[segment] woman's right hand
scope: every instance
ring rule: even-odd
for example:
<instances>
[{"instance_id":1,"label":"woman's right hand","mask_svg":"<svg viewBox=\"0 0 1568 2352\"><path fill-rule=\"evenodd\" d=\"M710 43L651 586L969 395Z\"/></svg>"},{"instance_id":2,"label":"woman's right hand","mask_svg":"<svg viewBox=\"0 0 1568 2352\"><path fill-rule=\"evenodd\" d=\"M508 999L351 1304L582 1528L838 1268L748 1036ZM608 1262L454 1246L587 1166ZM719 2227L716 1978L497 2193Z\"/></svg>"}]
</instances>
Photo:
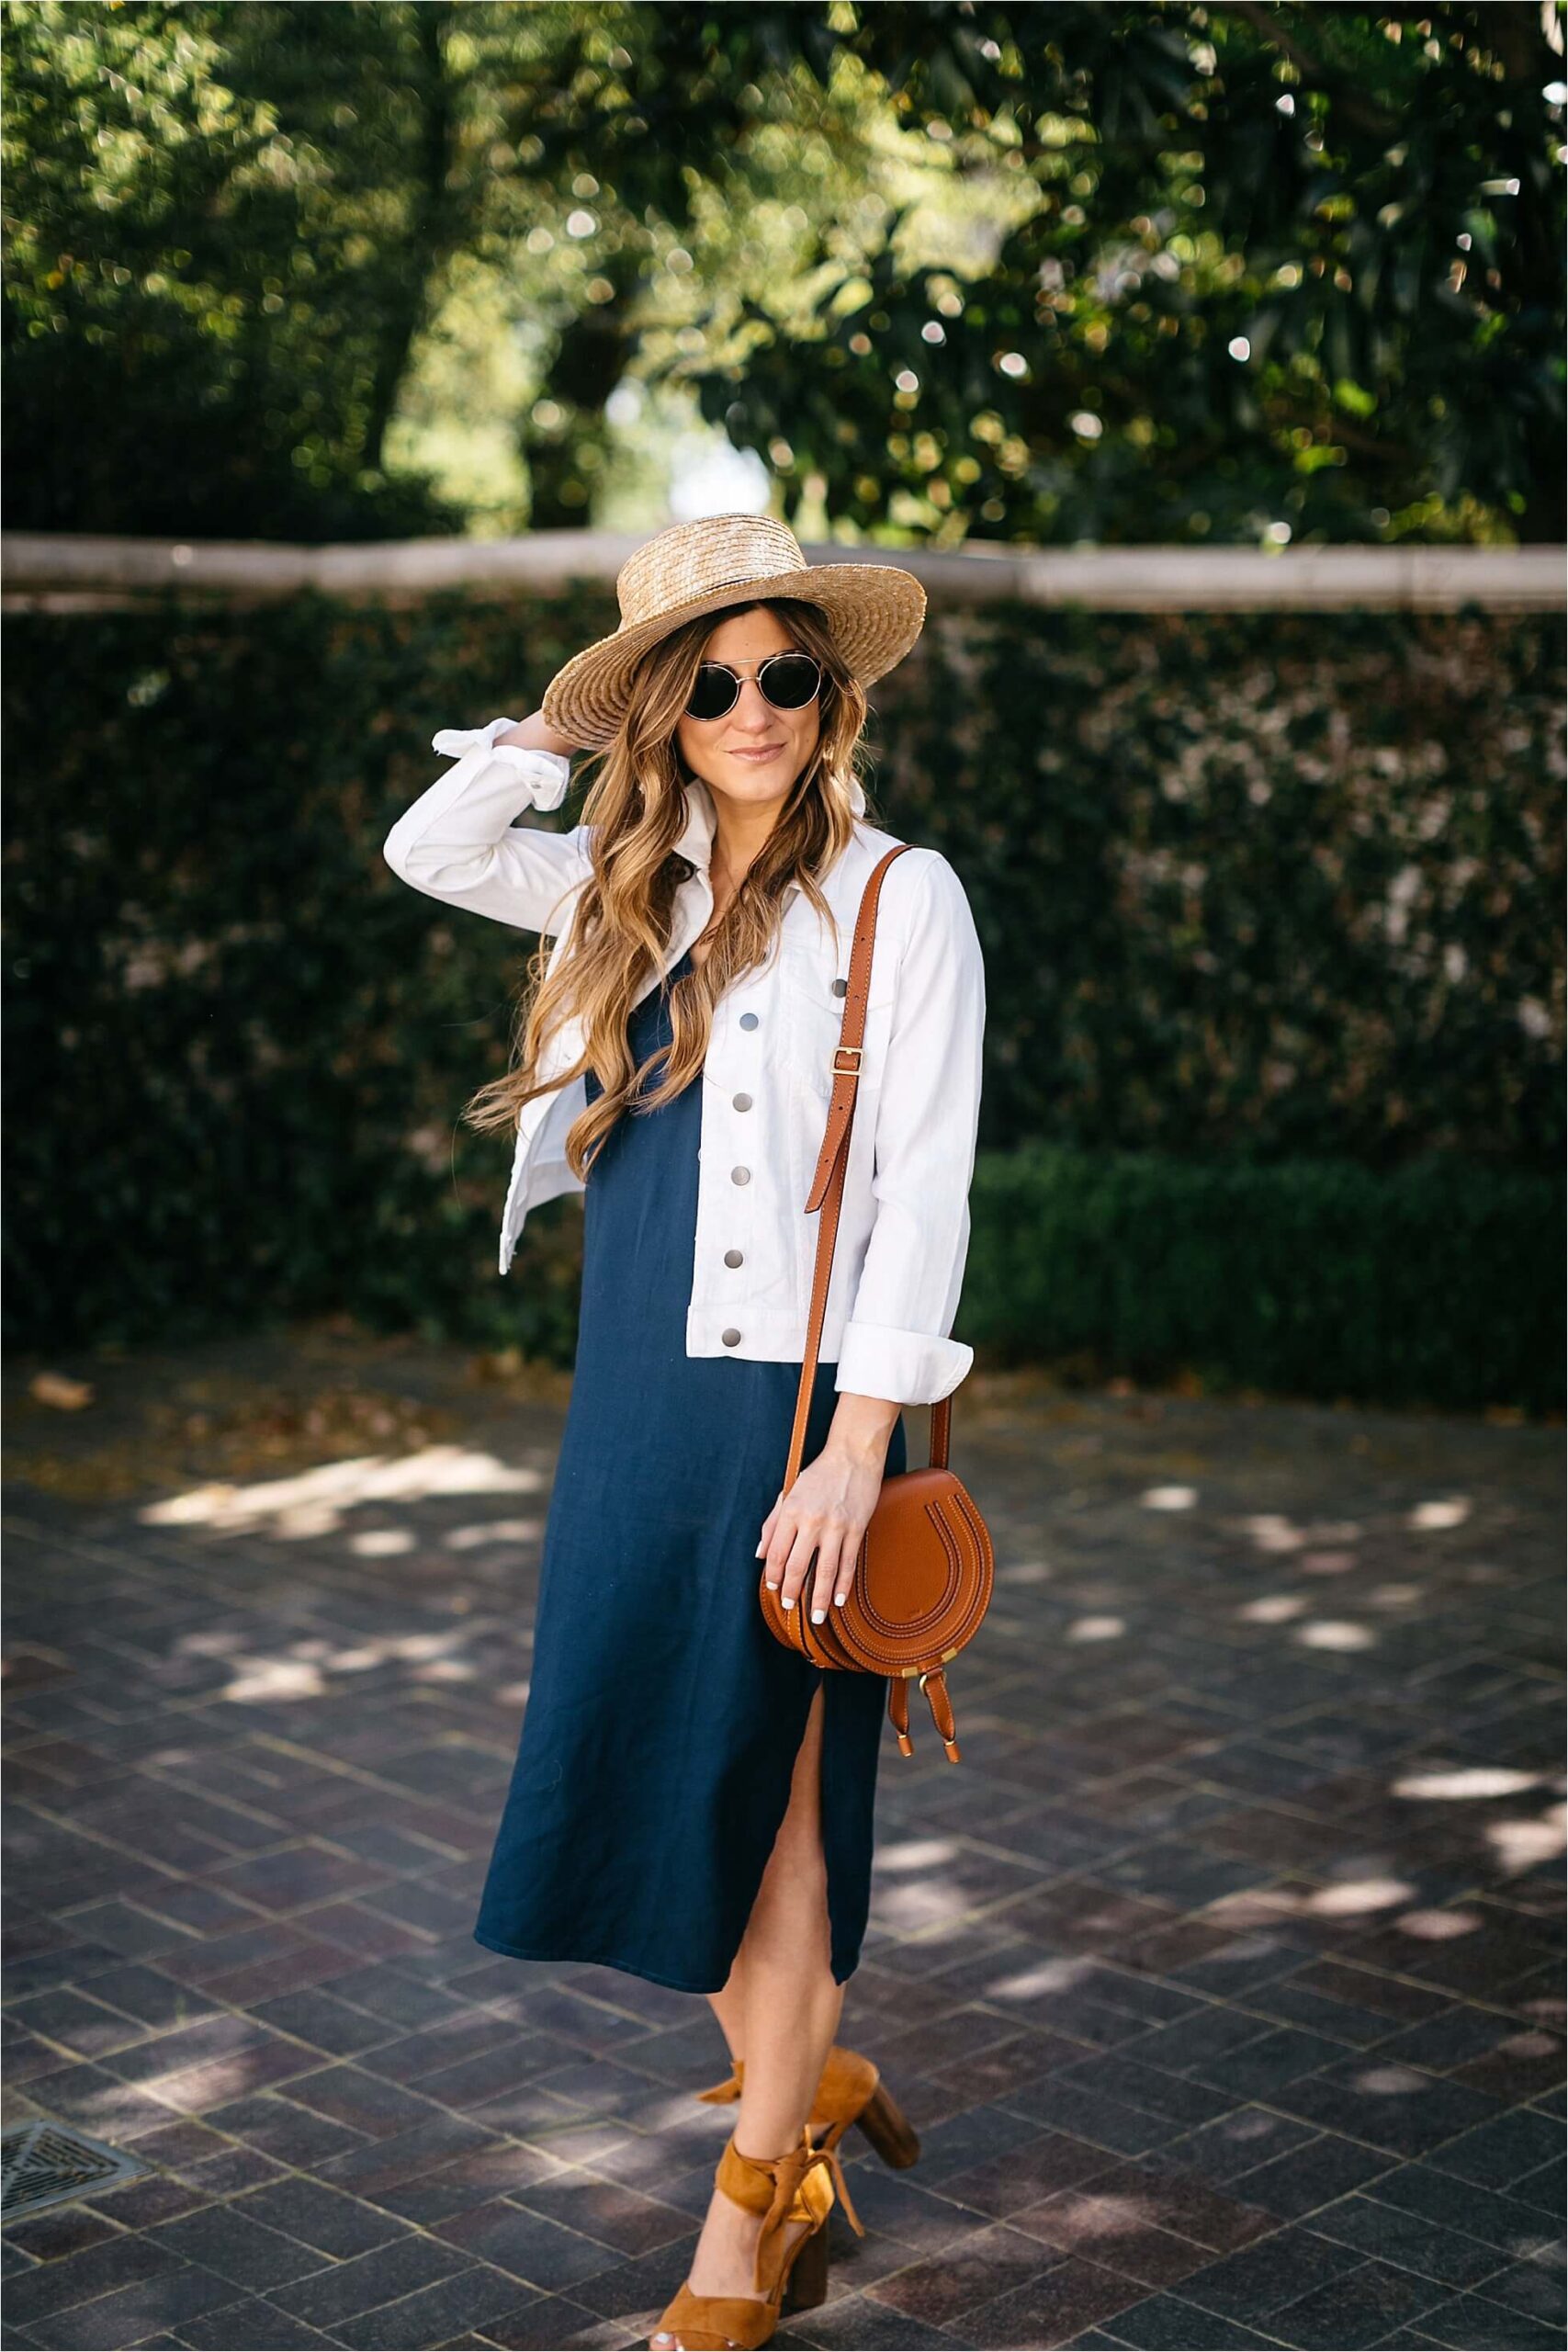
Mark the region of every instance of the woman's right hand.
<instances>
[{"instance_id":1,"label":"woman's right hand","mask_svg":"<svg viewBox=\"0 0 1568 2352\"><path fill-rule=\"evenodd\" d=\"M519 724L496 737L496 743L543 751L560 756L570 756L581 747L562 736L545 720L542 711L536 711Z\"/></svg>"}]
</instances>

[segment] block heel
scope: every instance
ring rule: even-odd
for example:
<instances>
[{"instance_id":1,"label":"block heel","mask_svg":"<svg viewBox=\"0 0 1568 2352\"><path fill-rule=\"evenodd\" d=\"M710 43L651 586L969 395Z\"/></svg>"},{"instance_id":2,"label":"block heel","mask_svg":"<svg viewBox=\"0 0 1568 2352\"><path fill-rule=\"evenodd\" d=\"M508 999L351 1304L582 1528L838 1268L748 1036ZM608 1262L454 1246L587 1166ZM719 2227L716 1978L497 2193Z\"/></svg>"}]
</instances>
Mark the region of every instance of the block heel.
<instances>
[{"instance_id":1,"label":"block heel","mask_svg":"<svg viewBox=\"0 0 1568 2352\"><path fill-rule=\"evenodd\" d=\"M827 2299L829 2273L829 2228L823 2222L801 2243L789 2272L781 2305L783 2312L801 2312L819 2307Z\"/></svg>"},{"instance_id":2,"label":"block heel","mask_svg":"<svg viewBox=\"0 0 1568 2352\"><path fill-rule=\"evenodd\" d=\"M867 2103L855 2118L856 2124L884 2163L895 2169L908 2168L918 2161L920 2151L919 2139L892 2094L879 2079Z\"/></svg>"}]
</instances>

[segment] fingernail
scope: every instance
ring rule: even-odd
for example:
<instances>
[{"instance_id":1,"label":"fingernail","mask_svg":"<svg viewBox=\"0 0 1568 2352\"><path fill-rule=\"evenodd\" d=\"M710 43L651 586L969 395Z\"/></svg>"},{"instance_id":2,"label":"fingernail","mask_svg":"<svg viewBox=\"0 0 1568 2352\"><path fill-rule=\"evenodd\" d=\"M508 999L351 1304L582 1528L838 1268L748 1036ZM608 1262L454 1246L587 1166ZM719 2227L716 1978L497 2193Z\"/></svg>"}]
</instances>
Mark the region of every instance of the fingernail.
<instances>
[{"instance_id":1,"label":"fingernail","mask_svg":"<svg viewBox=\"0 0 1568 2352\"><path fill-rule=\"evenodd\" d=\"M811 1622L818 1623L824 1622L827 1613L825 1610L814 1609L811 1612Z\"/></svg>"},{"instance_id":2,"label":"fingernail","mask_svg":"<svg viewBox=\"0 0 1568 2352\"><path fill-rule=\"evenodd\" d=\"M796 1602L792 1599L787 1597L783 1600L783 1605L786 1610L793 1609Z\"/></svg>"},{"instance_id":3,"label":"fingernail","mask_svg":"<svg viewBox=\"0 0 1568 2352\"><path fill-rule=\"evenodd\" d=\"M779 1589L779 1586L777 1582L773 1580L768 1580L767 1585L767 1589L776 1593Z\"/></svg>"},{"instance_id":4,"label":"fingernail","mask_svg":"<svg viewBox=\"0 0 1568 2352\"><path fill-rule=\"evenodd\" d=\"M842 1607L847 1600L847 1593L837 1593L834 1597L834 1605Z\"/></svg>"}]
</instances>

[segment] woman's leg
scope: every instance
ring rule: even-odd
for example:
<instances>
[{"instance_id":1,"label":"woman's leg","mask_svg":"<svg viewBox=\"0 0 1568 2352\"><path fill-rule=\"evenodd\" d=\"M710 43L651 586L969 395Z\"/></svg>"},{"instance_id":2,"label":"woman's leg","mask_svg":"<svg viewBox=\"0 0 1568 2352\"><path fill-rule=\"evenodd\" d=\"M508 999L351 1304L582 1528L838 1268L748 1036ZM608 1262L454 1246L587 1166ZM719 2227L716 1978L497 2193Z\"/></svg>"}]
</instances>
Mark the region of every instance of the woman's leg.
<instances>
[{"instance_id":1,"label":"woman's leg","mask_svg":"<svg viewBox=\"0 0 1568 2352\"><path fill-rule=\"evenodd\" d=\"M844 1987L833 1980L819 1802L823 1685L818 1685L792 1777L790 1800L728 1983L711 2000L731 2052L745 2059L743 2094L736 2111L734 2137L742 2154L775 2157L797 2144L841 2013ZM689 2272L691 2288L698 2295L753 2294L754 2259L761 2217L746 2212L716 2189ZM675 2339L657 2333L649 2342L665 2352Z\"/></svg>"}]
</instances>

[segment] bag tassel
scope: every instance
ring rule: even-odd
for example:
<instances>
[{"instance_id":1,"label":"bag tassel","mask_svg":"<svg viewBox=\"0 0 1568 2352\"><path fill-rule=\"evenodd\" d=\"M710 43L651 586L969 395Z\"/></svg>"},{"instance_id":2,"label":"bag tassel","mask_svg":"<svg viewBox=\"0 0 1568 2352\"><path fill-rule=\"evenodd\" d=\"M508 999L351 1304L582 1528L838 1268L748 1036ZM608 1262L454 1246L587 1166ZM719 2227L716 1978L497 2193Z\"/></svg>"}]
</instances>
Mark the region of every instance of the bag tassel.
<instances>
[{"instance_id":1,"label":"bag tassel","mask_svg":"<svg viewBox=\"0 0 1568 2352\"><path fill-rule=\"evenodd\" d=\"M921 1672L918 1678L920 1688L925 1691L935 1728L943 1744L948 1761L961 1761L954 1716L942 1667ZM908 1677L897 1676L890 1678L889 1717L897 1736L900 1753L908 1758L915 1753L908 1728Z\"/></svg>"}]
</instances>

